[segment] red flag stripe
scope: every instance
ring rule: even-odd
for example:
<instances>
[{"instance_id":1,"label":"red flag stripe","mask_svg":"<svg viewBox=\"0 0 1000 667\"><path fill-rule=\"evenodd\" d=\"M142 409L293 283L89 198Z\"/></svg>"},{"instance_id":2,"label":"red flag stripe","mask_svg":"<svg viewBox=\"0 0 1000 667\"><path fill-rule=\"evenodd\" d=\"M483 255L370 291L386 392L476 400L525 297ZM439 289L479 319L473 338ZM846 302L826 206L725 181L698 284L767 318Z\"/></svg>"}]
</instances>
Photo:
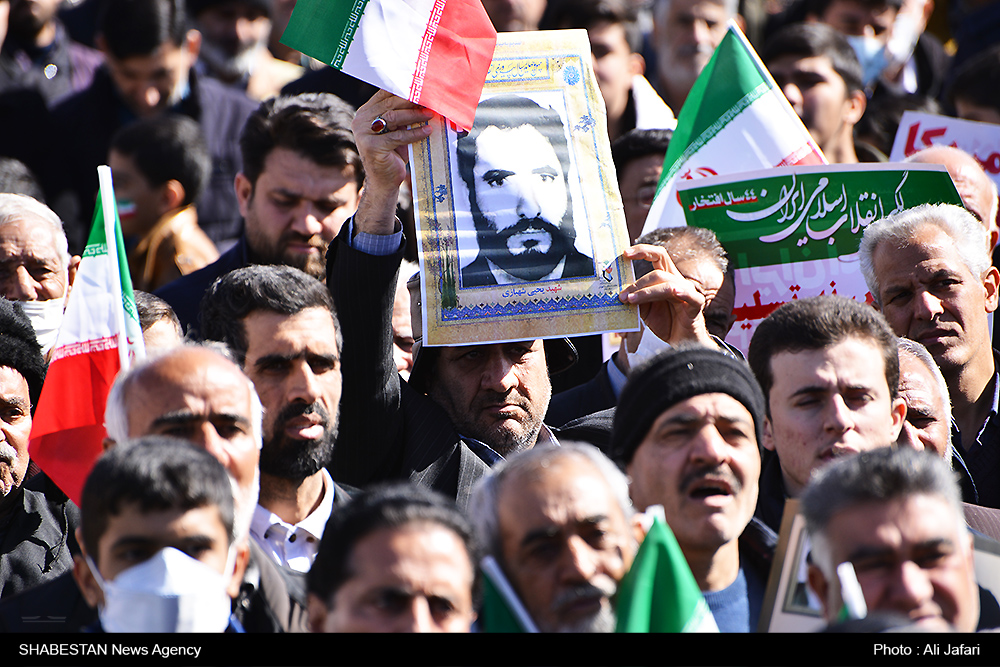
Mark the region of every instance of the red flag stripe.
<instances>
[{"instance_id":1,"label":"red flag stripe","mask_svg":"<svg viewBox=\"0 0 1000 667\"><path fill-rule=\"evenodd\" d=\"M472 127L481 89L472 83L485 81L493 55L496 37L489 18L479 0L447 0L434 34L417 102L440 113L458 125L467 129ZM417 64L417 75L421 72L422 55Z\"/></svg>"},{"instance_id":2,"label":"red flag stripe","mask_svg":"<svg viewBox=\"0 0 1000 667\"><path fill-rule=\"evenodd\" d=\"M59 486L73 501L79 505L83 484L93 465L102 452L102 443L105 436L104 422L105 398L120 367L117 346L60 358L50 364L37 409L33 419L32 437L29 446L30 456Z\"/></svg>"}]
</instances>

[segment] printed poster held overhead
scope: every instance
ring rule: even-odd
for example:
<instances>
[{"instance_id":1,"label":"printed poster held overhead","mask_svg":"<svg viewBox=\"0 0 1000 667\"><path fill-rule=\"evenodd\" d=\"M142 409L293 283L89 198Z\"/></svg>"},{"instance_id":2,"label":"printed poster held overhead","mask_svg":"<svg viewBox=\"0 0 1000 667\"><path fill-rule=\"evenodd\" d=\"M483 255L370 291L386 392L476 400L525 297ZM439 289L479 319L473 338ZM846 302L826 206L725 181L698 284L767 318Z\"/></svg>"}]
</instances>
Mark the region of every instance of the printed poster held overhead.
<instances>
[{"instance_id":1,"label":"printed poster held overhead","mask_svg":"<svg viewBox=\"0 0 1000 667\"><path fill-rule=\"evenodd\" d=\"M620 303L616 295L633 279L631 263L620 258L629 241L610 151L604 105L593 74L589 41L584 30L500 34L471 132L461 132L442 118L435 118L432 136L409 148L420 252L424 345L440 345L518 340L638 329L637 309Z\"/></svg>"}]
</instances>

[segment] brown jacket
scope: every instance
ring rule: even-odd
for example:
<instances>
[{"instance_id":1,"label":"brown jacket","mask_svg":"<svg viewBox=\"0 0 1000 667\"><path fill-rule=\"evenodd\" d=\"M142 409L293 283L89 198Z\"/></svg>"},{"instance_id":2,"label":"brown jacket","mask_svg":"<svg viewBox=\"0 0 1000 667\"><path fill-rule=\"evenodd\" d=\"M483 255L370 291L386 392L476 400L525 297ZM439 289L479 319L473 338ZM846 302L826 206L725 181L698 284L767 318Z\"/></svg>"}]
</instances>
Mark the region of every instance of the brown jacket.
<instances>
[{"instance_id":1,"label":"brown jacket","mask_svg":"<svg viewBox=\"0 0 1000 667\"><path fill-rule=\"evenodd\" d=\"M128 260L134 288L150 292L182 276L186 275L214 262L220 255L214 244L198 225L195 206L189 205L160 219L152 229L143 237L129 254Z\"/></svg>"}]
</instances>

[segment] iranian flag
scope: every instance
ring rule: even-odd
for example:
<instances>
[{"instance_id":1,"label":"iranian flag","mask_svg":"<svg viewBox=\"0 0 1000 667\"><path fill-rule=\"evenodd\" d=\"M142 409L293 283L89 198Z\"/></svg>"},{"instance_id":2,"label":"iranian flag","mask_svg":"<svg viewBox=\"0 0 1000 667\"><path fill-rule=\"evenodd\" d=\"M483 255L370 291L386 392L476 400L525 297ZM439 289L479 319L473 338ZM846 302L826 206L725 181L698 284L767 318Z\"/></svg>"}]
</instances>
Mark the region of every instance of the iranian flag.
<instances>
[{"instance_id":1,"label":"iranian flag","mask_svg":"<svg viewBox=\"0 0 1000 667\"><path fill-rule=\"evenodd\" d=\"M678 543L663 518L661 509L660 516L656 516L636 554L633 564L621 582L618 592L616 633L635 633L718 632L717 624L697 584Z\"/></svg>"},{"instance_id":2,"label":"iranian flag","mask_svg":"<svg viewBox=\"0 0 1000 667\"><path fill-rule=\"evenodd\" d=\"M643 228L644 234L657 228L685 226L685 219L675 187L677 181L717 175L738 173L780 166L827 164L826 159L745 37L734 22L730 22L728 31L694 84L678 116L677 126L669 145L656 194Z\"/></svg>"},{"instance_id":3,"label":"iranian flag","mask_svg":"<svg viewBox=\"0 0 1000 667\"><path fill-rule=\"evenodd\" d=\"M90 235L68 300L63 323L58 335L34 417L29 446L30 456L73 501L79 504L84 481L102 450L105 404L110 387L119 370L129 367L130 360L144 357L143 338L138 318L111 181L111 171L106 165L98 168L100 191Z\"/></svg>"},{"instance_id":4,"label":"iranian flag","mask_svg":"<svg viewBox=\"0 0 1000 667\"><path fill-rule=\"evenodd\" d=\"M480 0L298 0L281 40L286 45L359 79L435 111L464 129L471 128L480 96L494 52L496 32Z\"/></svg>"}]
</instances>

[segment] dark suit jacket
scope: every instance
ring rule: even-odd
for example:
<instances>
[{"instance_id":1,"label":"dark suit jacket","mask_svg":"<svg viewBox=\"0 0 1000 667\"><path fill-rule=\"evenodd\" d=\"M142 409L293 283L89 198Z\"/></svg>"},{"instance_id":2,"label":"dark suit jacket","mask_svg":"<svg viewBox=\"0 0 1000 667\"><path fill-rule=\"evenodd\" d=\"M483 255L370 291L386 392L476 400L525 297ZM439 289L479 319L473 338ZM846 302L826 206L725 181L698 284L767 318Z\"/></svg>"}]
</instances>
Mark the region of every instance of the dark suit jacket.
<instances>
[{"instance_id":1,"label":"dark suit jacket","mask_svg":"<svg viewBox=\"0 0 1000 667\"><path fill-rule=\"evenodd\" d=\"M361 487L385 480L410 480L435 489L457 499L462 506L466 503L472 485L489 467L462 440L444 410L428 397L401 381L393 359L391 317L398 271L403 249L390 256L368 255L352 248L347 239L349 225L345 225L329 250L327 282L336 306L343 336L342 374L344 390L341 399L338 438L330 468L333 477L342 483Z\"/></svg>"},{"instance_id":2,"label":"dark suit jacket","mask_svg":"<svg viewBox=\"0 0 1000 667\"><path fill-rule=\"evenodd\" d=\"M496 285L496 280L490 269L487 261L481 251L472 262L462 269L462 287L474 287ZM574 247L571 253L567 255L561 278L566 279L595 276L595 266L593 258L587 256L577 251Z\"/></svg>"},{"instance_id":3,"label":"dark suit jacket","mask_svg":"<svg viewBox=\"0 0 1000 667\"><path fill-rule=\"evenodd\" d=\"M559 427L583 416L616 407L617 400L608 373L608 364L615 363L610 360L604 363L598 373L591 380L553 396L545 419L546 423Z\"/></svg>"}]
</instances>

